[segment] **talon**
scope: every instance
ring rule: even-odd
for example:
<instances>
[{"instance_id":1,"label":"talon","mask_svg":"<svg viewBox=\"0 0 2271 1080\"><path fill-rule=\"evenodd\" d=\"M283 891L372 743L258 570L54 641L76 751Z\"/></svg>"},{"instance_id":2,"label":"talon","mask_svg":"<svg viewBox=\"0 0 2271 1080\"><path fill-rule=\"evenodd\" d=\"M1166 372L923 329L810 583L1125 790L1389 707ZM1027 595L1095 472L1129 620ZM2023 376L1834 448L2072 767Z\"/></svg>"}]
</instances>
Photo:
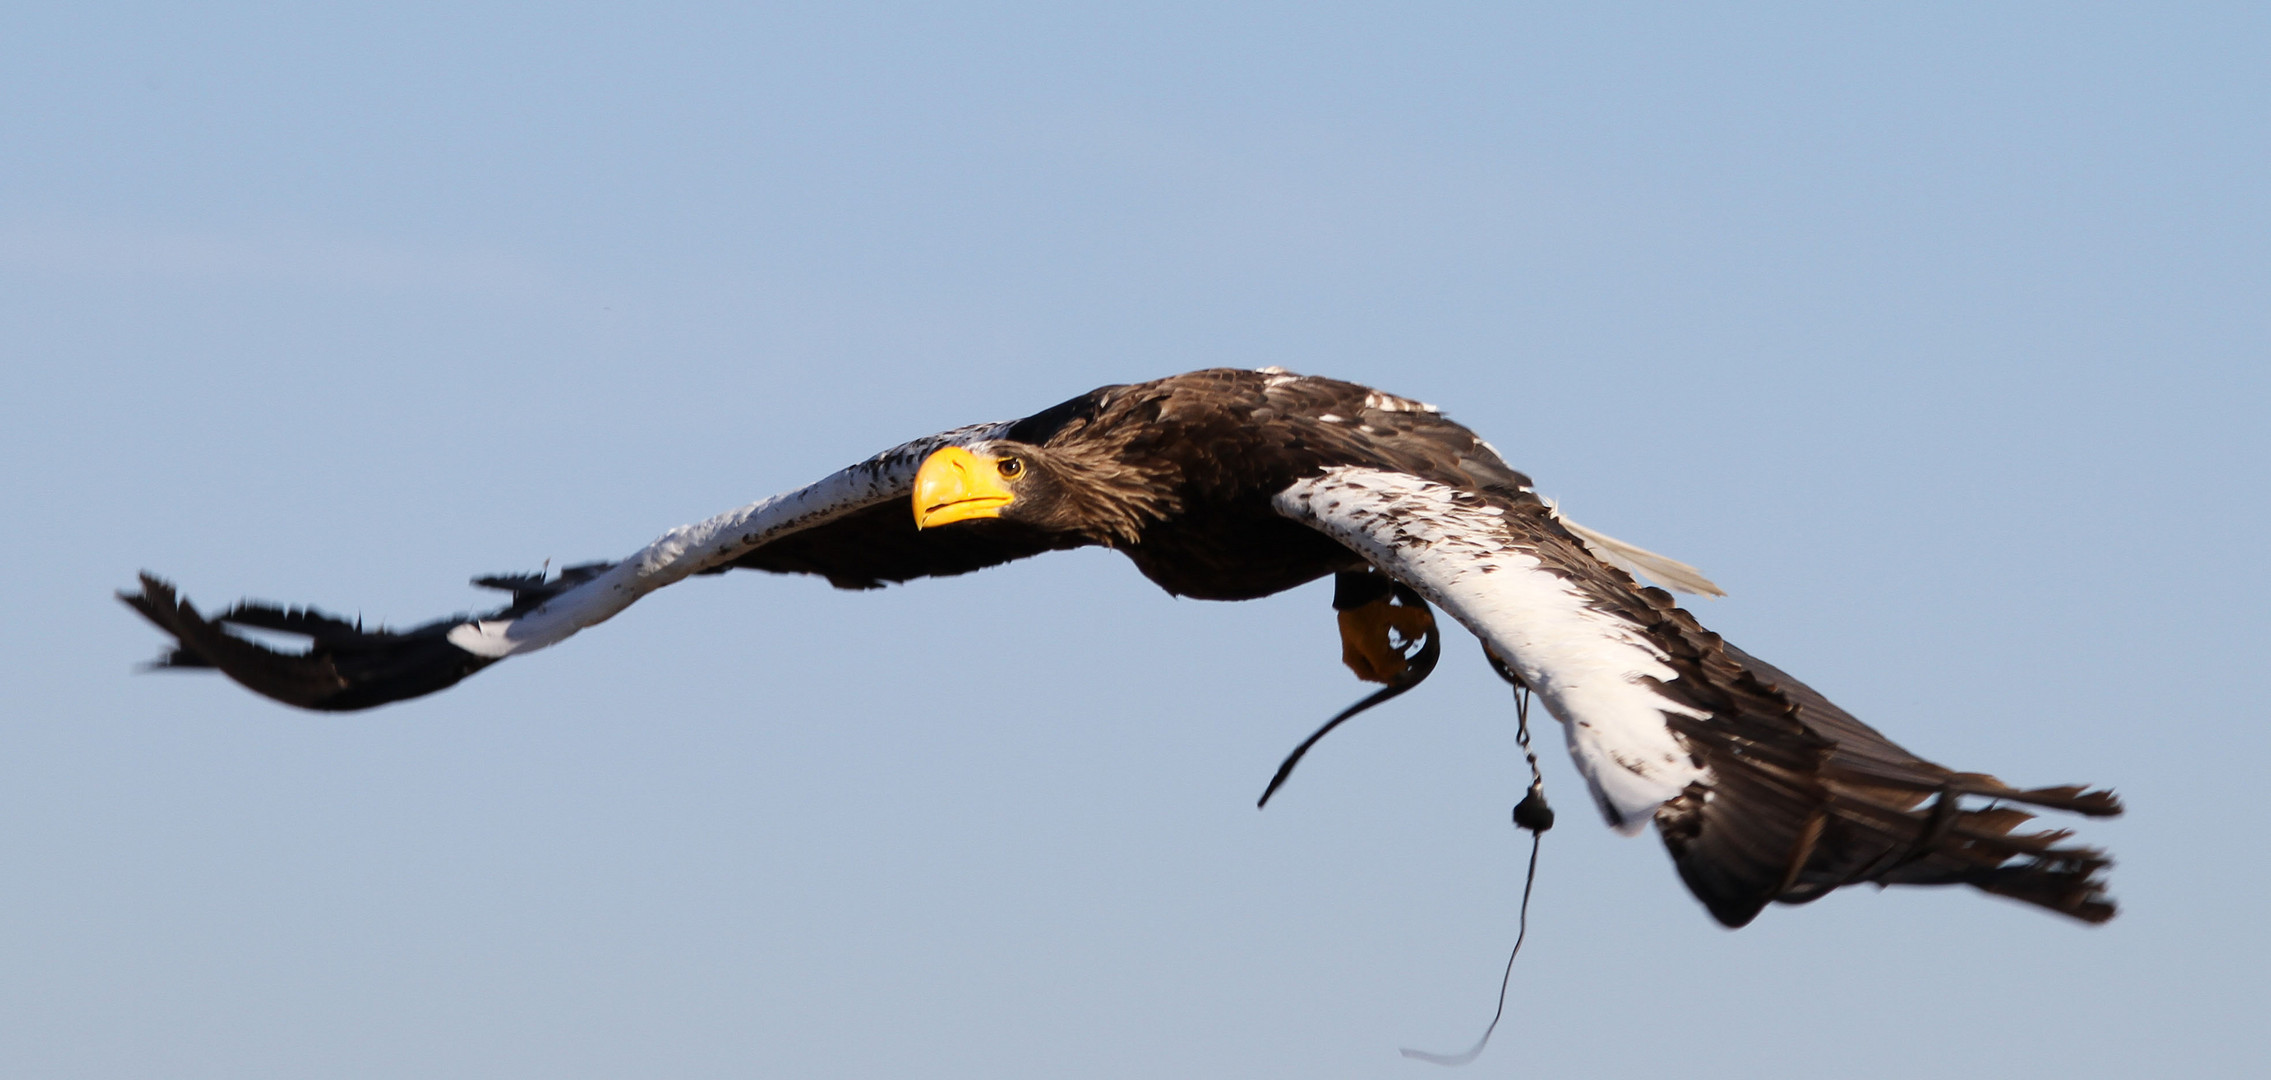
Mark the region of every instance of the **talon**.
<instances>
[{"instance_id":1,"label":"talon","mask_svg":"<svg viewBox=\"0 0 2271 1080\"><path fill-rule=\"evenodd\" d=\"M1360 606L1338 611L1337 616L1343 644L1343 663L1361 680L1389 684L1397 682L1409 669L1410 663L1405 651L1436 628L1431 614L1425 607L1409 607L1393 602L1392 596L1382 596Z\"/></svg>"}]
</instances>

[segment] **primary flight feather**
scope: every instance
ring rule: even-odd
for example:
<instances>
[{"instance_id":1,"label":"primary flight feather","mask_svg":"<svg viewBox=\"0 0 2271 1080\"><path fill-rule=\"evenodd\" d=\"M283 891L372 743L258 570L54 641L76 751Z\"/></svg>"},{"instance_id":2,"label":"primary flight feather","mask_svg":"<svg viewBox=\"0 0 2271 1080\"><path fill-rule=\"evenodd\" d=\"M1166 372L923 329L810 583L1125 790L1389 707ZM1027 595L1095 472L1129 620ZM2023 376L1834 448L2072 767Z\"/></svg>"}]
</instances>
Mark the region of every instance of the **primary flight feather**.
<instances>
[{"instance_id":1,"label":"primary flight feather","mask_svg":"<svg viewBox=\"0 0 2271 1080\"><path fill-rule=\"evenodd\" d=\"M1785 673L1723 641L1634 571L1688 592L1718 592L1693 568L1568 522L1486 443L1429 406L1349 383L1282 372L1218 369L1099 389L1018 421L959 428L897 447L805 487L669 532L629 558L541 575L476 578L513 596L503 609L398 631L371 629L314 611L244 603L208 618L149 574L124 600L176 639L161 666L214 668L269 698L319 711L361 709L440 691L496 661L552 645L684 577L739 568L818 574L847 589L966 572L1051 550L1097 545L1118 549L1169 593L1207 599L1248 600L1340 574L1346 595L1379 597L1341 614L1350 665L1365 677L1407 687L1404 644L1433 631L1425 604L1439 605L1479 638L1497 668L1535 693L1555 717L1603 818L1628 834L1654 823L1686 885L1722 924L1743 926L1770 902L1801 903L1848 884L1966 884L2093 923L2115 914L2101 877L2109 859L2058 831L2018 831L2032 816L2018 805L2110 817L2122 809L2113 794L2076 785L2023 789L1917 758ZM230 631L230 626L304 634L310 650L287 654Z\"/></svg>"}]
</instances>

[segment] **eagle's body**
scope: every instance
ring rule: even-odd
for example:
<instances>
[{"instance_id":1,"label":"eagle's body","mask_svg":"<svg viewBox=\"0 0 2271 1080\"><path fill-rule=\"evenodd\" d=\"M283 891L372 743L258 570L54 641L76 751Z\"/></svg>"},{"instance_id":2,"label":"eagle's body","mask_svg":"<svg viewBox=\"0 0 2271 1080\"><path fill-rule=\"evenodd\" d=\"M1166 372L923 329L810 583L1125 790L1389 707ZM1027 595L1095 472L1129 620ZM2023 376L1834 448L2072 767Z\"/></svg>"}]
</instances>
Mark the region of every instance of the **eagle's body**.
<instances>
[{"instance_id":1,"label":"eagle's body","mask_svg":"<svg viewBox=\"0 0 2271 1080\"><path fill-rule=\"evenodd\" d=\"M403 632L371 631L311 612L244 604L208 622L154 578L126 600L180 640L166 664L216 667L259 692L308 709L357 709L440 690L492 662L555 643L685 576L741 568L820 574L850 589L973 570L1050 550L1099 544L1124 551L1147 577L1174 594L1227 601L1262 597L1329 575L1382 575L1450 612L1563 723L1569 746L1605 818L1627 833L1654 821L1687 884L1721 922L1739 927L1771 901L1804 902L1845 884L1969 884L2093 922L2114 914L2099 878L2103 853L2060 843L2066 834L2013 832L2028 817L2013 802L2103 816L2120 812L2111 794L2072 787L2016 790L1982 774L1954 772L1910 754L1795 680L1707 632L1664 591L1638 584L1633 568L1688 591L1717 591L1686 567L1568 523L1482 440L1428 406L1355 385L1270 371L1209 370L1095 391L1016 422L968 427L906 444L809 486L670 533L629 559L541 576L477 579L514 593L514 604L483 617L444 620ZM226 632L224 623L303 633L315 642L308 654L281 654Z\"/></svg>"},{"instance_id":2,"label":"eagle's body","mask_svg":"<svg viewBox=\"0 0 2271 1080\"><path fill-rule=\"evenodd\" d=\"M1347 383L1275 372L1226 369L1198 372L1142 384L1104 387L1017 422L982 429L986 437L1044 447L1077 447L1088 515L1046 535L994 522L973 522L972 548L945 545L947 534L918 536L902 506L886 503L861 511L842 524L766 545L731 562L741 568L822 573L846 588L968 570L1053 548L1100 544L1123 550L1144 574L1172 594L1214 600L1255 600L1341 570L1363 568L1361 556L1276 511L1271 500L1297 480L1331 466L1382 464L1445 483L1521 497L1530 484L1471 432L1425 406ZM844 541L855 530L861 542Z\"/></svg>"}]
</instances>

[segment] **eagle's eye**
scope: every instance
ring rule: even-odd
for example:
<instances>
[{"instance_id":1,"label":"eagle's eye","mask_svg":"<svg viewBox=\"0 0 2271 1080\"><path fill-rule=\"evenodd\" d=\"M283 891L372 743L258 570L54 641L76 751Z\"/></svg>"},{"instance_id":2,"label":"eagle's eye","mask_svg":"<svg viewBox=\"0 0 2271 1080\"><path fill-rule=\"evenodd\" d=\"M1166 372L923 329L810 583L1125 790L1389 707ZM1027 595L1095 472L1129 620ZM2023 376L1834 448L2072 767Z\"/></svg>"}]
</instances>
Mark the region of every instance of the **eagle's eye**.
<instances>
[{"instance_id":1,"label":"eagle's eye","mask_svg":"<svg viewBox=\"0 0 2271 1080\"><path fill-rule=\"evenodd\" d=\"M997 470L1002 477L1012 479L1018 477L1023 471L1023 463L1016 457L1003 457L997 464Z\"/></svg>"}]
</instances>

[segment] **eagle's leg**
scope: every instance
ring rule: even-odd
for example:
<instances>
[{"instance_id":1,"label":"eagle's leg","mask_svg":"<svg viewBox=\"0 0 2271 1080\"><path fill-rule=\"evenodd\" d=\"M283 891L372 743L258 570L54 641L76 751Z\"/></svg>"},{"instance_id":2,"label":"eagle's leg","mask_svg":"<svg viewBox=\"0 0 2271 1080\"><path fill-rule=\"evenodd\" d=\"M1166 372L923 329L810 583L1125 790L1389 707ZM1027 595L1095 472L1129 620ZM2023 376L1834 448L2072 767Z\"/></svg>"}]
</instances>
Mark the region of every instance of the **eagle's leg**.
<instances>
[{"instance_id":1,"label":"eagle's leg","mask_svg":"<svg viewBox=\"0 0 2271 1080\"><path fill-rule=\"evenodd\" d=\"M1343 647L1343 662L1361 680L1393 685L1404 679L1411 662L1410 652L1423 640L1435 634L1435 621L1425 603L1412 603L1400 595L1392 579L1371 572L1345 572L1337 575L1334 601Z\"/></svg>"}]
</instances>

